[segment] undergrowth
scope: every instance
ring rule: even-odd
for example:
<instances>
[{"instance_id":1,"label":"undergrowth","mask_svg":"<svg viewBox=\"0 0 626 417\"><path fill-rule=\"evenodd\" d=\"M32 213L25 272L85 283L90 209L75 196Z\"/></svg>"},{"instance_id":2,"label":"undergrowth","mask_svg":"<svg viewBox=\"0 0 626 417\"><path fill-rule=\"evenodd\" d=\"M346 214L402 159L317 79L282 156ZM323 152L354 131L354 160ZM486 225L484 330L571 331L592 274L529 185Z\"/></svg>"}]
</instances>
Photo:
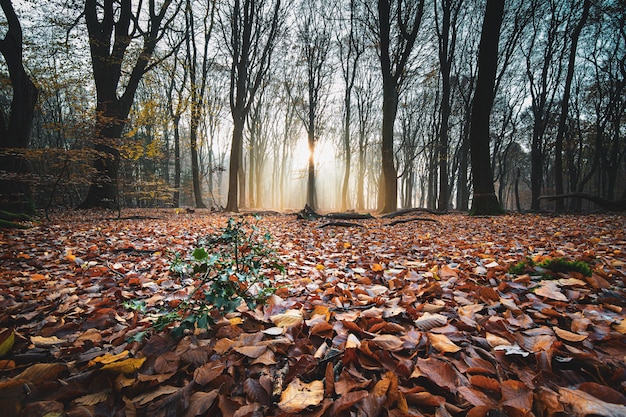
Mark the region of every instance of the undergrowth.
<instances>
[{"instance_id":1,"label":"undergrowth","mask_svg":"<svg viewBox=\"0 0 626 417\"><path fill-rule=\"evenodd\" d=\"M591 276L593 271L589 264L583 261L570 261L564 258L554 258L545 260L539 263L535 263L531 258L527 258L526 260L518 262L509 268L509 273L515 275L519 275L527 273L531 275L537 275L548 276L562 272L569 272L573 271L578 272L586 276Z\"/></svg>"},{"instance_id":2,"label":"undergrowth","mask_svg":"<svg viewBox=\"0 0 626 417\"><path fill-rule=\"evenodd\" d=\"M217 319L237 310L242 304L246 304L250 309L254 309L276 291L272 277L284 273L284 267L279 261L271 244L271 236L267 233L262 233L256 225L250 225L243 219L237 220L229 218L226 226L218 233L199 239L198 246L192 251L190 256L183 258L180 254L176 254L170 266L170 271L178 275L181 281L193 280L193 288L188 297L173 307L169 307L161 311L153 325L155 330L160 331L173 324L172 335L179 337L189 330L209 328ZM129 305L127 307L137 310L137 306Z\"/></svg>"}]
</instances>

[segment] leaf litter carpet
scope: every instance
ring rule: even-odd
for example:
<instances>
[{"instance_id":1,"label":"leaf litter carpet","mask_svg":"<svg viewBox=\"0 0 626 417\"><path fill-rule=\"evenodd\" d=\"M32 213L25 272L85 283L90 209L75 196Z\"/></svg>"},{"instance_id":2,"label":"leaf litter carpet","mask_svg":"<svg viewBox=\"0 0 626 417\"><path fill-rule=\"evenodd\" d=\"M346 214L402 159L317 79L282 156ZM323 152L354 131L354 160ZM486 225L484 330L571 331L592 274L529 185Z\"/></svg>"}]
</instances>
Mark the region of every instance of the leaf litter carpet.
<instances>
[{"instance_id":1,"label":"leaf litter carpet","mask_svg":"<svg viewBox=\"0 0 626 417\"><path fill-rule=\"evenodd\" d=\"M561 216L513 215L479 219L453 214L392 225L386 219L359 220L362 227L324 227L326 220L302 221L291 215L272 215L249 221L273 236L272 244L286 267L285 274L274 276L277 293L253 311L244 305L209 328L188 333L181 339L172 338L168 331L150 332L142 339L156 312L185 298L194 284L168 271L174 253L189 254L201 239L225 226L228 216L203 212L177 214L173 210L125 211L121 220L99 212L69 212L26 230L0 230L0 415L13 416L302 416L626 416L626 296L626 218L622 215ZM594 271L590 277L574 271L545 275L507 273L511 265L529 258L536 261L558 258L587 262ZM127 307L140 301L145 310Z\"/></svg>"}]
</instances>

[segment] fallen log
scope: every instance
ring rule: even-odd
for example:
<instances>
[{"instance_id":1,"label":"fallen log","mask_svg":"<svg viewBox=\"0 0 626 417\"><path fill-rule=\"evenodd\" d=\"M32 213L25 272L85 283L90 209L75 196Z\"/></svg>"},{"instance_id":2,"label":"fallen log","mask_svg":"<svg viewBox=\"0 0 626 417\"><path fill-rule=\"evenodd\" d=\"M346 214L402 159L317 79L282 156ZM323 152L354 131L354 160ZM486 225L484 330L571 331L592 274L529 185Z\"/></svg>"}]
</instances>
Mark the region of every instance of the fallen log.
<instances>
[{"instance_id":1,"label":"fallen log","mask_svg":"<svg viewBox=\"0 0 626 417\"><path fill-rule=\"evenodd\" d=\"M437 215L448 214L445 212L437 211L425 208L407 208L405 209L401 209L381 216L381 218L391 219L397 217L408 214L417 213L417 212L426 213Z\"/></svg>"},{"instance_id":2,"label":"fallen log","mask_svg":"<svg viewBox=\"0 0 626 417\"><path fill-rule=\"evenodd\" d=\"M395 220L387 224L387 226L394 226L398 224L401 224L416 221L420 221L433 222L439 224L441 224L441 222L435 219L422 217L413 217L411 218Z\"/></svg>"},{"instance_id":3,"label":"fallen log","mask_svg":"<svg viewBox=\"0 0 626 417\"><path fill-rule=\"evenodd\" d=\"M363 225L356 223L352 222L338 221L333 221L335 222L330 222L322 224L323 225L318 226L318 228L333 227L360 227L360 228L364 227Z\"/></svg>"},{"instance_id":4,"label":"fallen log","mask_svg":"<svg viewBox=\"0 0 626 417\"><path fill-rule=\"evenodd\" d=\"M552 201L571 198L579 198L594 202L603 209L609 211L626 211L626 200L608 200L601 197L583 193L576 192L574 193L562 194L558 195L546 196L539 196L538 199Z\"/></svg>"}]
</instances>

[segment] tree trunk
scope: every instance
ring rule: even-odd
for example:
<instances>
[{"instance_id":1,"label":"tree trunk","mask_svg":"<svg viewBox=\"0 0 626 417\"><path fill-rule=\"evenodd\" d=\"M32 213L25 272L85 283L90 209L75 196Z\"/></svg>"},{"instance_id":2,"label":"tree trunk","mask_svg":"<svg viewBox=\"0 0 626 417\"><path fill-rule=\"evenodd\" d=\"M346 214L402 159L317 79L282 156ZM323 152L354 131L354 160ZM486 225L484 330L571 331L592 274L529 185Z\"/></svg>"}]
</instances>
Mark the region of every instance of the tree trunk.
<instances>
[{"instance_id":1,"label":"tree trunk","mask_svg":"<svg viewBox=\"0 0 626 417\"><path fill-rule=\"evenodd\" d=\"M245 120L242 115L237 114L233 111L234 122L229 165L228 192L227 203L225 209L226 212L238 212L238 178L240 170L240 162L242 159L243 135Z\"/></svg>"},{"instance_id":2,"label":"tree trunk","mask_svg":"<svg viewBox=\"0 0 626 417\"><path fill-rule=\"evenodd\" d=\"M578 41L582 30L588 17L591 4L591 0L584 0L583 9L580 19L571 36L571 44L563 96L561 103L561 111L559 117L558 129L555 144L555 191L557 195L563 194L564 190L563 185L563 163L562 159L563 147L563 142L565 134L571 88L574 72ZM563 200L556 200L556 211L559 212L563 210Z\"/></svg>"},{"instance_id":3,"label":"tree trunk","mask_svg":"<svg viewBox=\"0 0 626 417\"><path fill-rule=\"evenodd\" d=\"M38 91L25 70L22 59L22 32L20 23L10 0L0 0L0 4L6 17L8 26L4 39L0 40L0 50L5 60L9 73L13 94L11 102L11 109L7 124L5 124L5 115L0 111L0 170L5 171L8 177L0 180L0 209L11 212L34 213L34 203L30 188L22 176L27 173L27 166L25 161L21 156L10 154L4 155L2 148L26 149L29 143L34 115L34 111L38 96Z\"/></svg>"},{"instance_id":4,"label":"tree trunk","mask_svg":"<svg viewBox=\"0 0 626 417\"><path fill-rule=\"evenodd\" d=\"M180 147L180 132L179 130L180 116L174 118L174 172L174 186L173 201L174 207L178 208L180 205L180 197L181 175Z\"/></svg>"},{"instance_id":5,"label":"tree trunk","mask_svg":"<svg viewBox=\"0 0 626 417\"><path fill-rule=\"evenodd\" d=\"M389 213L397 210L397 173L394 158L394 126L397 112L398 100L398 93L393 80L389 80L385 81L385 76L383 79L383 108L381 158L382 166L380 186L381 186L380 193L382 195L380 211L383 213Z\"/></svg>"},{"instance_id":6,"label":"tree trunk","mask_svg":"<svg viewBox=\"0 0 626 417\"><path fill-rule=\"evenodd\" d=\"M502 214L503 210L495 194L490 157L489 136L489 119L494 97L494 89L497 65L499 35L503 17L504 2L500 0L487 0L485 14L479 47L478 64L478 76L476 90L473 100L470 136L470 147L473 177L474 193L471 212L472 215L483 215Z\"/></svg>"},{"instance_id":7,"label":"tree trunk","mask_svg":"<svg viewBox=\"0 0 626 417\"><path fill-rule=\"evenodd\" d=\"M130 33L131 28L142 16L133 16L131 0L123 0L119 2L119 9L115 9L112 0L101 5L95 0L85 0L84 15L89 37L89 43L93 73L96 88L95 147L96 155L94 166L96 173L93 178L87 196L79 208L119 208L118 193L118 176L120 160L119 147L122 133L141 79L146 71L162 30L161 24L173 0L165 0L158 10L153 10L147 20L149 24L143 37L143 44L132 67L128 73L127 81L122 93L118 96L122 74L126 72L122 65L129 59L126 55L132 40Z\"/></svg>"}]
</instances>

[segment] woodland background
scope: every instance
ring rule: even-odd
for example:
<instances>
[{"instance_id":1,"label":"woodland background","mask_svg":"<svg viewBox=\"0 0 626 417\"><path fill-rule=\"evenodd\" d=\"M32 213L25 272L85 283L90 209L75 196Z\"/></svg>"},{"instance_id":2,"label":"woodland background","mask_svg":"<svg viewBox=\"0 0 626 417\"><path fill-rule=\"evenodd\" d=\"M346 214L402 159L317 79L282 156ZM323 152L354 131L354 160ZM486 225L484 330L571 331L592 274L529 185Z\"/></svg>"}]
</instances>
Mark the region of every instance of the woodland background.
<instances>
[{"instance_id":1,"label":"woodland background","mask_svg":"<svg viewBox=\"0 0 626 417\"><path fill-rule=\"evenodd\" d=\"M314 208L393 211L397 206L468 210L478 193L473 187L470 151L471 116L478 82L478 59L486 2L462 0L394 1L255 0L211 1L52 0L47 2L2 0L0 83L2 184L19 182L17 194L32 193L35 206L176 207L181 206L243 208L301 208L305 202ZM494 99L488 131L489 154L482 164L503 208L526 210L552 207L538 197L579 191L611 200L626 198L624 125L626 64L626 8L622 0L508 1L502 10L497 52L490 96ZM589 202L575 199L557 201L556 209L594 208ZM15 192L4 189L4 199L10 203Z\"/></svg>"}]
</instances>

